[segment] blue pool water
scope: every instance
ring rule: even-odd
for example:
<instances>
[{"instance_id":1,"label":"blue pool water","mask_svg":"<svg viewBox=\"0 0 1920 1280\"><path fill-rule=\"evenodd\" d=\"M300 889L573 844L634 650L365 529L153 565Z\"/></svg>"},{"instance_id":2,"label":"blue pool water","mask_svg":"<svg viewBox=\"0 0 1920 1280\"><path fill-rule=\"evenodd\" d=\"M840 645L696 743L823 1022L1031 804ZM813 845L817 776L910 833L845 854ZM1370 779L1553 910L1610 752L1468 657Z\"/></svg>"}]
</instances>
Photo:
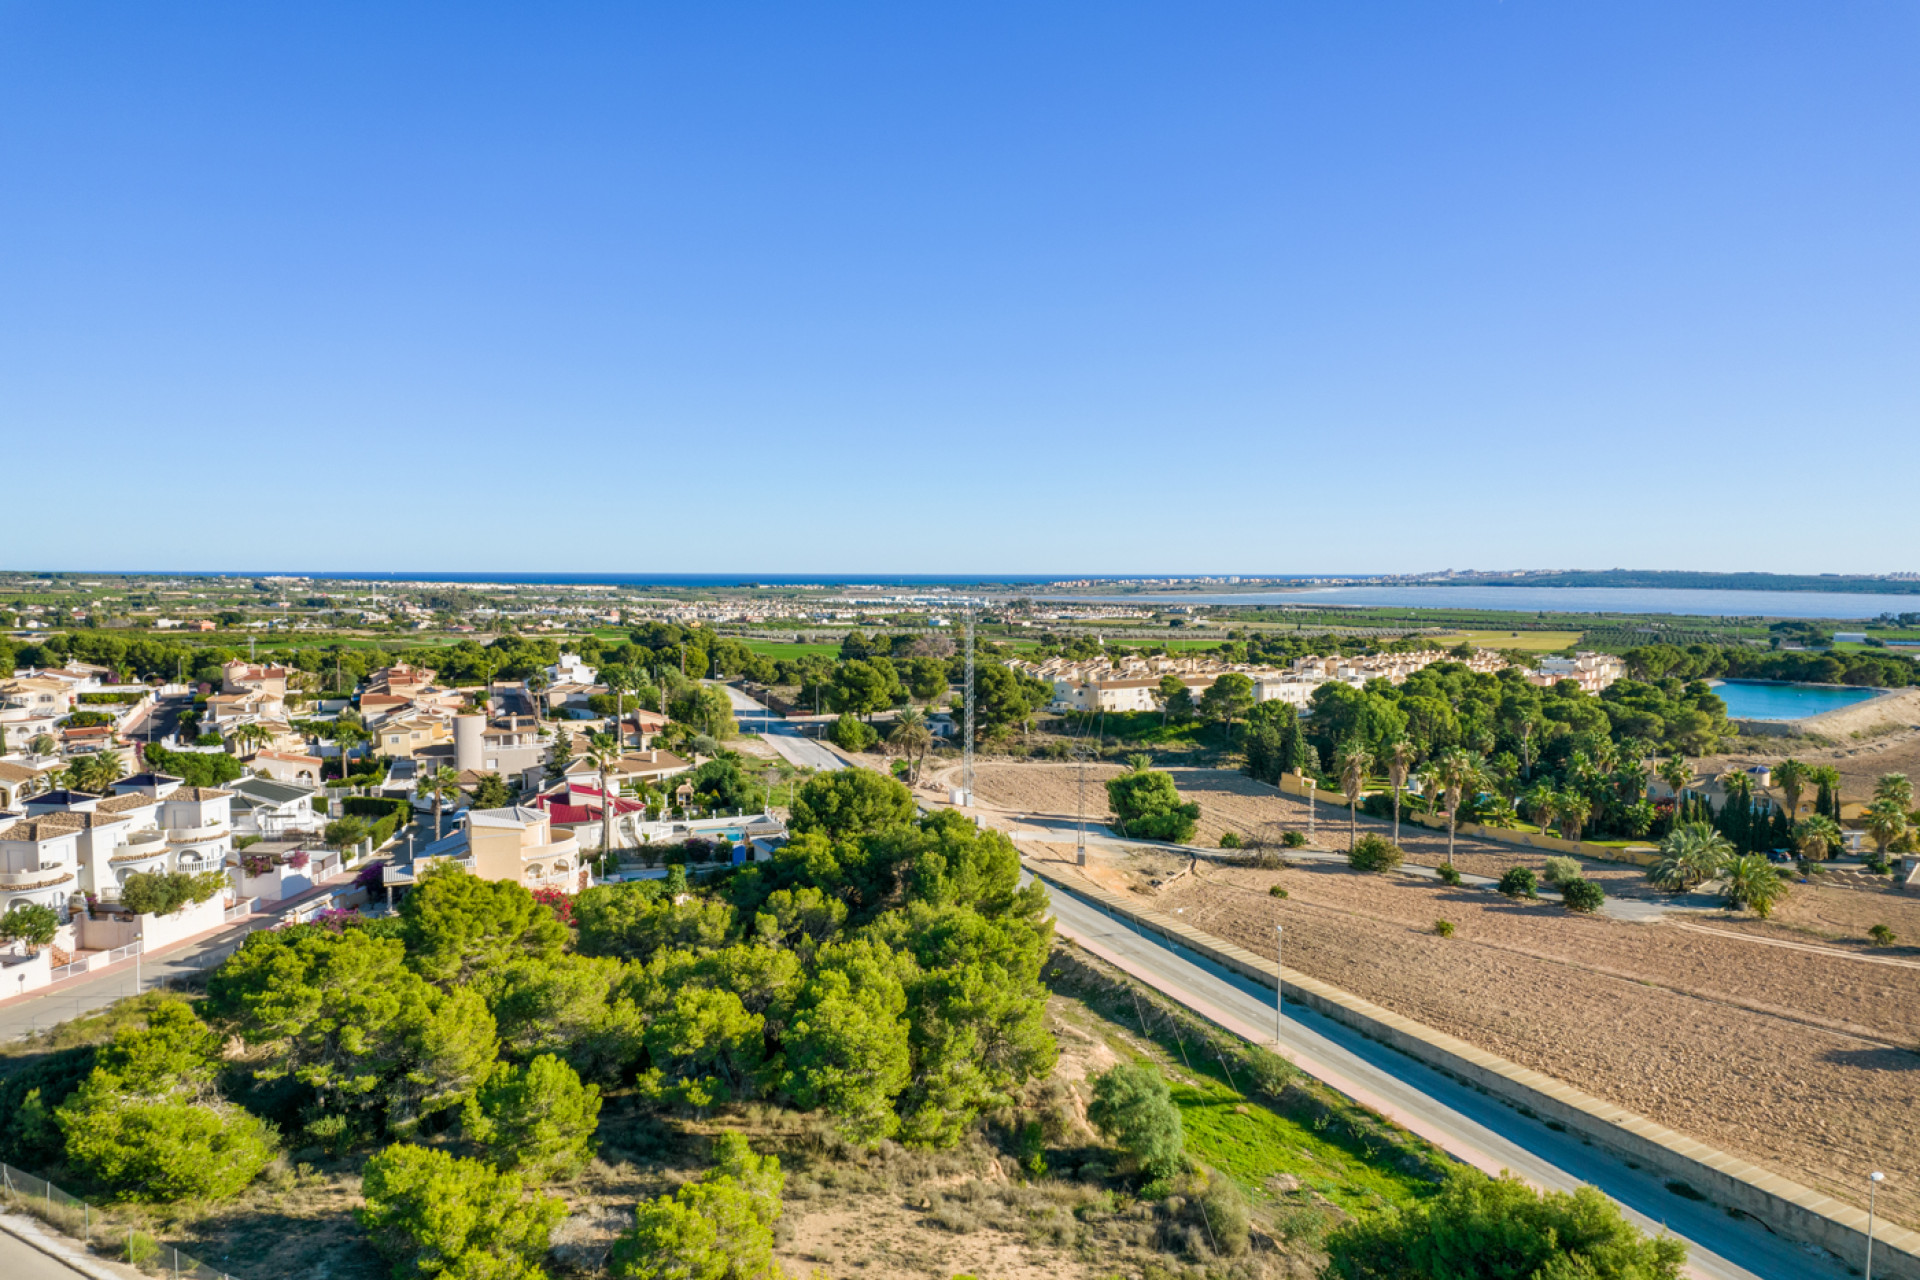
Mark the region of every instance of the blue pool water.
<instances>
[{"instance_id":1,"label":"blue pool water","mask_svg":"<svg viewBox=\"0 0 1920 1280\"><path fill-rule=\"evenodd\" d=\"M1730 680L1716 683L1712 689L1726 704L1730 718L1775 721L1796 720L1856 704L1877 696L1879 690L1822 685Z\"/></svg>"}]
</instances>

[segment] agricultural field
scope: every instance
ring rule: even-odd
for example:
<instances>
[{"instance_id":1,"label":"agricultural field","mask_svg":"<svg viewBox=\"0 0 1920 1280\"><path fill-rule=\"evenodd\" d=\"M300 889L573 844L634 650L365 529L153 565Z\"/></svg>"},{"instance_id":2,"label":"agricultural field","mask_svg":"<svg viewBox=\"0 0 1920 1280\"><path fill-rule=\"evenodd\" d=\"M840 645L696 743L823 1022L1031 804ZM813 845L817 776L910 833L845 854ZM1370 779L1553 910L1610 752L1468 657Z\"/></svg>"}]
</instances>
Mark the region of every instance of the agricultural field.
<instances>
[{"instance_id":1,"label":"agricultural field","mask_svg":"<svg viewBox=\"0 0 1920 1280\"><path fill-rule=\"evenodd\" d=\"M1479 648L1533 652L1553 652L1573 647L1580 642L1584 633L1579 631L1467 630L1435 635L1431 639L1450 646L1464 641Z\"/></svg>"},{"instance_id":2,"label":"agricultural field","mask_svg":"<svg viewBox=\"0 0 1920 1280\"><path fill-rule=\"evenodd\" d=\"M1920 1223L1920 1103L1920 945L1920 901L1897 893L1796 883L1770 922L1726 914L1704 895L1689 899L1690 910L1650 924L1571 916L1551 902L1511 902L1486 889L1457 888L1406 875L1362 876L1333 861L1269 871L1194 862L1183 856L1094 845L1084 874L1070 866L1071 848L1055 845L1064 875L1080 874L1246 947L1264 948L1277 921L1286 924L1290 966L1850 1202L1859 1200L1857 1171L1868 1160L1889 1173L1881 1209L1908 1226ZM1213 845L1226 829L1264 840L1307 827L1306 805L1222 770L1173 770L1183 795L1201 803L1200 844ZM1024 814L1073 814L1077 786L1071 766L984 765L978 775L981 802ZM1514 864L1543 869L1542 854L1462 838L1454 860L1464 872L1494 876ZM1594 862L1584 872L1612 897L1662 901L1634 866ZM1445 834L1408 826L1402 832L1410 863L1434 866L1445 858ZM1320 846L1345 848L1345 810L1322 804L1316 824ZM1865 937L1873 924L1887 924L1900 942L1877 949ZM1105 793L1090 785L1088 811L1098 814ZM1435 934L1440 918L1455 924L1454 937ZM1289 889L1283 902L1268 895L1275 884ZM1089 767L1090 781L1113 774Z\"/></svg>"}]
</instances>

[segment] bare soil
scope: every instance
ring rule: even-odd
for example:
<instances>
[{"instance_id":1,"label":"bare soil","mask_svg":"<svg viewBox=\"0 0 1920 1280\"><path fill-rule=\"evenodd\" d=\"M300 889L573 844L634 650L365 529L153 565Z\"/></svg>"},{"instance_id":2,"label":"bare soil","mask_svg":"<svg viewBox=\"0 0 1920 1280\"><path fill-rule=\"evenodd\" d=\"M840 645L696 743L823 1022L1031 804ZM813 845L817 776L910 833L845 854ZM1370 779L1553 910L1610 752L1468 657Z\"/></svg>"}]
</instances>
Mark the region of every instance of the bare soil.
<instances>
[{"instance_id":1,"label":"bare soil","mask_svg":"<svg viewBox=\"0 0 1920 1280\"><path fill-rule=\"evenodd\" d=\"M1841 735L1826 735L1832 746L1802 738L1742 736L1737 750L1697 761L1701 777L1713 777L1730 769L1774 762L1790 755L1812 765L1831 764L1840 771L1842 801L1865 803L1871 799L1875 782L1882 773L1898 772L1920 781L1920 691L1910 691L1883 704L1884 713L1868 724Z\"/></svg>"},{"instance_id":2,"label":"bare soil","mask_svg":"<svg viewBox=\"0 0 1920 1280\"><path fill-rule=\"evenodd\" d=\"M1095 850L1090 879L1132 881L1153 905L1243 946L1266 948L1276 922L1286 924L1286 964L1851 1202L1861 1168L1885 1169L1881 1210L1907 1223L1920 1222L1920 948L1870 949L1856 941L1859 919L1908 920L1911 902L1852 890L1799 887L1775 925L1702 913L1678 923L1631 924L1574 916L1546 903L1514 903L1485 890L1451 889L1405 875L1369 876L1323 862L1273 872L1203 864L1182 875L1187 860L1171 854L1113 854ZM1827 925L1839 942L1824 942L1793 921ZM1457 933L1443 940L1432 928L1439 918L1453 922ZM1276 883L1289 889L1284 901L1266 892Z\"/></svg>"}]
</instances>

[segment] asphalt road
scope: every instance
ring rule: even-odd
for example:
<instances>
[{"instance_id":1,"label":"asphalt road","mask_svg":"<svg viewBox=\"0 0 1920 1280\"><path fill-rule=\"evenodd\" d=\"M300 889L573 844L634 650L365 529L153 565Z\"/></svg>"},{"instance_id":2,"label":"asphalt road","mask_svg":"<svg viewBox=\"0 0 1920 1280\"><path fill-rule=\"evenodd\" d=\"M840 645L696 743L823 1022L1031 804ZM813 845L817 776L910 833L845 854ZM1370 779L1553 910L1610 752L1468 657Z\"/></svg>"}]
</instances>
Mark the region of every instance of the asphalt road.
<instances>
[{"instance_id":1,"label":"asphalt road","mask_svg":"<svg viewBox=\"0 0 1920 1280\"><path fill-rule=\"evenodd\" d=\"M63 981L0 1007L0 1042L8 1042L97 1010L129 996L164 985L217 963L238 946L250 931L277 923L276 918L258 916L239 921L226 929L161 956L144 958L137 967L131 960L119 962L110 969Z\"/></svg>"},{"instance_id":2,"label":"asphalt road","mask_svg":"<svg viewBox=\"0 0 1920 1280\"><path fill-rule=\"evenodd\" d=\"M1685 1199L1667 1190L1660 1179L1506 1106L1304 1007L1287 1004L1280 1045L1306 1070L1371 1095L1357 1100L1398 1112L1404 1123L1485 1169L1506 1168L1541 1187L1567 1191L1587 1182L1613 1198L1639 1227L1650 1232L1668 1230L1688 1243L1691 1271L1710 1280L1838 1280L1850 1271L1831 1256L1782 1241L1751 1220L1732 1218L1712 1204ZM1049 884L1059 932L1110 956L1203 1014L1223 1013L1254 1037L1273 1045L1274 993L1150 936Z\"/></svg>"},{"instance_id":3,"label":"asphalt road","mask_svg":"<svg viewBox=\"0 0 1920 1280\"><path fill-rule=\"evenodd\" d=\"M843 769L848 766L842 758L819 741L801 736L796 728L742 691L729 685L719 684L732 704L741 732L757 733L785 759L794 765L824 771Z\"/></svg>"},{"instance_id":4,"label":"asphalt road","mask_svg":"<svg viewBox=\"0 0 1920 1280\"><path fill-rule=\"evenodd\" d=\"M0 1232L0 1274L11 1280L77 1280L85 1274L51 1257L7 1232Z\"/></svg>"}]
</instances>

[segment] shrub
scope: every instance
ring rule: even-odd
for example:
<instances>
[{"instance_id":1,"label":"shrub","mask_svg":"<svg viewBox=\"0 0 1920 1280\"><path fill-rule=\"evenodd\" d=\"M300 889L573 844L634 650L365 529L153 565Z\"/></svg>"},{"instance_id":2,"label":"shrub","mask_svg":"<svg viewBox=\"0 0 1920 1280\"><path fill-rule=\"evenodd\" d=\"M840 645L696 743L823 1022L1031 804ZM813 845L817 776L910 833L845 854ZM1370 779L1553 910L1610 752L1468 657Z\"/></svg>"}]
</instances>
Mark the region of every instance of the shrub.
<instances>
[{"instance_id":1,"label":"shrub","mask_svg":"<svg viewBox=\"0 0 1920 1280\"><path fill-rule=\"evenodd\" d=\"M687 1277L744 1280L781 1274L772 1257L772 1227L781 1215L785 1177L776 1158L755 1156L742 1136L728 1133L716 1140L716 1165L700 1180L637 1206L635 1229L615 1240L609 1260L611 1274L624 1280L683 1280ZM962 1222L948 1229L969 1230Z\"/></svg>"},{"instance_id":2,"label":"shrub","mask_svg":"<svg viewBox=\"0 0 1920 1280\"><path fill-rule=\"evenodd\" d=\"M1122 835L1183 844L1192 839L1200 814L1199 804L1182 801L1171 775L1163 772L1148 770L1127 773L1106 783L1109 805Z\"/></svg>"},{"instance_id":3,"label":"shrub","mask_svg":"<svg viewBox=\"0 0 1920 1280\"><path fill-rule=\"evenodd\" d=\"M829 736L836 745L849 752L864 752L878 741L878 731L849 713L841 713L829 731Z\"/></svg>"},{"instance_id":4,"label":"shrub","mask_svg":"<svg viewBox=\"0 0 1920 1280\"><path fill-rule=\"evenodd\" d=\"M872 834L913 823L916 808L912 794L904 785L867 769L846 769L815 775L800 788L793 805L789 828L797 835L816 830L833 839Z\"/></svg>"},{"instance_id":5,"label":"shrub","mask_svg":"<svg viewBox=\"0 0 1920 1280\"><path fill-rule=\"evenodd\" d=\"M59 926L59 916L52 908L36 903L26 903L15 907L0 917L0 939L24 942L33 952L53 942Z\"/></svg>"},{"instance_id":6,"label":"shrub","mask_svg":"<svg viewBox=\"0 0 1920 1280\"><path fill-rule=\"evenodd\" d=\"M1442 864L1437 870L1438 877L1445 885L1457 887L1461 882L1461 874L1452 864Z\"/></svg>"},{"instance_id":7,"label":"shrub","mask_svg":"<svg viewBox=\"0 0 1920 1280\"><path fill-rule=\"evenodd\" d=\"M1618 1207L1595 1188L1583 1186L1571 1193L1538 1193L1510 1174L1494 1180L1472 1168L1454 1168L1438 1195L1399 1212L1370 1214L1347 1223L1327 1237L1327 1278L1341 1280L1391 1276L1399 1280L1450 1280L1457 1276L1580 1277L1584 1280L1676 1280L1686 1257L1686 1245L1668 1235L1651 1240L1625 1220Z\"/></svg>"},{"instance_id":8,"label":"shrub","mask_svg":"<svg viewBox=\"0 0 1920 1280\"><path fill-rule=\"evenodd\" d=\"M220 1099L212 1090L221 1041L181 1002L154 1007L144 1028L122 1027L111 1044L101 1049L89 1078L56 1110L55 1119L65 1135L66 1161L80 1176L119 1195L166 1201L227 1198L241 1191L274 1156L273 1132L262 1120Z\"/></svg>"},{"instance_id":9,"label":"shrub","mask_svg":"<svg viewBox=\"0 0 1920 1280\"><path fill-rule=\"evenodd\" d=\"M1443 938L1451 938L1455 932L1455 925L1449 921L1441 919L1434 923L1434 933Z\"/></svg>"},{"instance_id":10,"label":"shrub","mask_svg":"<svg viewBox=\"0 0 1920 1280\"><path fill-rule=\"evenodd\" d=\"M599 1086L582 1083L573 1068L552 1055L543 1054L524 1067L501 1065L467 1104L463 1122L469 1134L487 1148L495 1168L524 1170L541 1177L578 1175L592 1157L595 1147L594 1135L601 1106Z\"/></svg>"},{"instance_id":11,"label":"shrub","mask_svg":"<svg viewBox=\"0 0 1920 1280\"><path fill-rule=\"evenodd\" d=\"M547 1196L524 1199L519 1176L495 1172L479 1161L456 1158L441 1150L396 1143L368 1160L363 1182L365 1205L354 1214L381 1254L394 1264L396 1275L455 1275L520 1280L541 1274L540 1263L550 1246L550 1232L566 1215L564 1202Z\"/></svg>"},{"instance_id":12,"label":"shrub","mask_svg":"<svg viewBox=\"0 0 1920 1280\"><path fill-rule=\"evenodd\" d=\"M1161 1074L1152 1064L1123 1062L1094 1077L1093 1098L1087 1109L1088 1118L1095 1128L1129 1155L1147 1176L1158 1181L1177 1175L1183 1164L1184 1136L1180 1115Z\"/></svg>"},{"instance_id":13,"label":"shrub","mask_svg":"<svg viewBox=\"0 0 1920 1280\"><path fill-rule=\"evenodd\" d=\"M1726 865L1722 881L1722 895L1725 905L1731 909L1747 908L1763 919L1767 918L1778 899L1787 895L1787 886L1777 870L1765 857L1756 854L1734 857Z\"/></svg>"},{"instance_id":14,"label":"shrub","mask_svg":"<svg viewBox=\"0 0 1920 1280\"><path fill-rule=\"evenodd\" d=\"M1585 914L1597 911L1605 901L1605 893L1600 884L1578 877L1560 881L1563 904L1568 911Z\"/></svg>"},{"instance_id":15,"label":"shrub","mask_svg":"<svg viewBox=\"0 0 1920 1280\"><path fill-rule=\"evenodd\" d=\"M1497 884L1498 891L1512 899L1533 898L1537 897L1537 880L1533 871L1526 867L1516 866L1510 868L1502 874Z\"/></svg>"},{"instance_id":16,"label":"shrub","mask_svg":"<svg viewBox=\"0 0 1920 1280\"><path fill-rule=\"evenodd\" d=\"M1295 830L1289 830L1284 833L1281 840L1283 847L1294 849L1303 847L1306 843L1306 838L1303 832Z\"/></svg>"},{"instance_id":17,"label":"shrub","mask_svg":"<svg viewBox=\"0 0 1920 1280\"><path fill-rule=\"evenodd\" d=\"M1289 897L1288 891L1285 887L1278 885L1270 886L1269 892L1270 896L1280 899L1285 899Z\"/></svg>"},{"instance_id":18,"label":"shrub","mask_svg":"<svg viewBox=\"0 0 1920 1280\"><path fill-rule=\"evenodd\" d=\"M229 880L225 871L215 870L198 874L160 872L131 874L121 889L121 903L134 914L163 916L172 914L190 903L205 902L228 888Z\"/></svg>"},{"instance_id":19,"label":"shrub","mask_svg":"<svg viewBox=\"0 0 1920 1280\"><path fill-rule=\"evenodd\" d=\"M1237 832L1229 830L1222 833L1219 839L1219 847L1237 849L1242 847L1242 840Z\"/></svg>"},{"instance_id":20,"label":"shrub","mask_svg":"<svg viewBox=\"0 0 1920 1280\"><path fill-rule=\"evenodd\" d=\"M1869 931L1869 935L1874 945L1884 947L1893 945L1897 939L1893 931L1885 924L1875 924Z\"/></svg>"},{"instance_id":21,"label":"shrub","mask_svg":"<svg viewBox=\"0 0 1920 1280\"><path fill-rule=\"evenodd\" d=\"M1557 886L1566 881L1581 878L1581 867L1575 859L1568 857L1554 856L1546 858L1542 876L1546 883Z\"/></svg>"},{"instance_id":22,"label":"shrub","mask_svg":"<svg viewBox=\"0 0 1920 1280\"><path fill-rule=\"evenodd\" d=\"M1400 847L1376 833L1370 833L1357 840L1348 856L1349 867L1358 871L1373 873L1383 873L1398 869L1402 864L1404 855Z\"/></svg>"}]
</instances>

